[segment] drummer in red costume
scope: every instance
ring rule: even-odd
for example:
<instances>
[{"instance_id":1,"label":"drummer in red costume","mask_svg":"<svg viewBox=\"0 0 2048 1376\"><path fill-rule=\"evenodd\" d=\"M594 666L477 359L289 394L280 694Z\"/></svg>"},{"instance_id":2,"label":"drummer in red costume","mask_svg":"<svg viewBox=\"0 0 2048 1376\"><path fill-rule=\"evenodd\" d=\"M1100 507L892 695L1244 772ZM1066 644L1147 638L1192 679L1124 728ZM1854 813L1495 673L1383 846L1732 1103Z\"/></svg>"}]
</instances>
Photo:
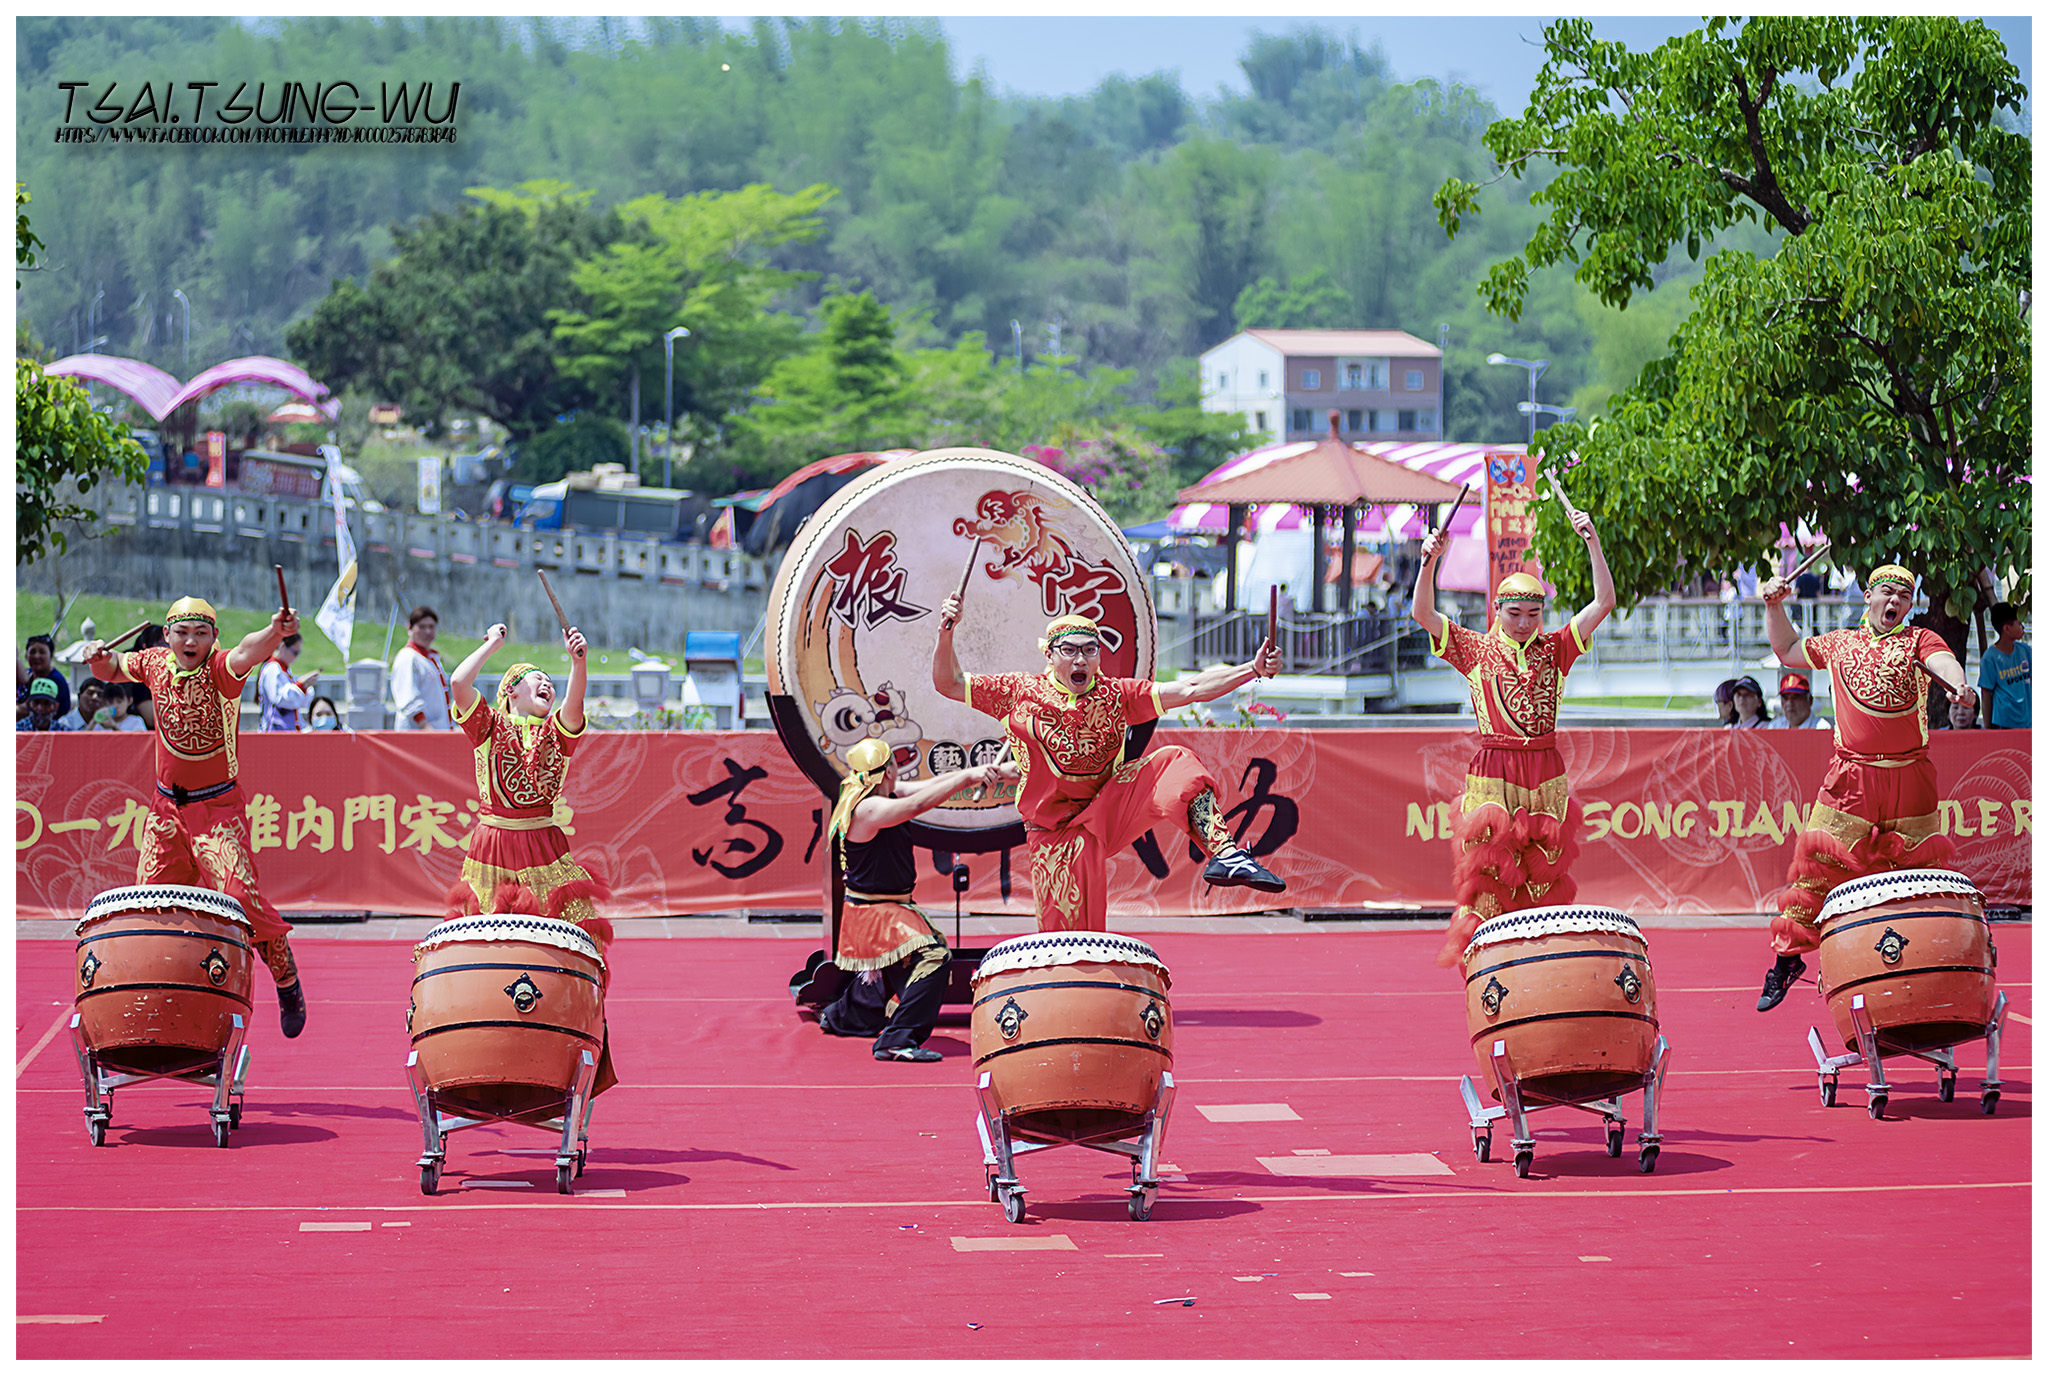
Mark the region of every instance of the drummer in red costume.
<instances>
[{"instance_id":1,"label":"drummer in red costume","mask_svg":"<svg viewBox=\"0 0 2048 1376\"><path fill-rule=\"evenodd\" d=\"M101 681L142 683L155 701L155 797L138 843L137 884L208 887L237 899L251 923L256 945L277 983L283 1034L296 1038L304 1029L308 1007L287 934L291 927L259 891L242 797L237 788L239 701L245 680L299 625L289 610L274 612L267 627L250 633L229 651L219 648L216 610L205 600L188 596L171 604L166 620L166 645L114 655L96 640L83 647L93 677Z\"/></svg>"},{"instance_id":2,"label":"drummer in red costume","mask_svg":"<svg viewBox=\"0 0 2048 1376\"><path fill-rule=\"evenodd\" d=\"M1817 916L1833 887L1847 880L1894 869L1942 867L1953 856L1954 844L1941 830L1936 774L1928 754L1928 679L1940 678L1953 699L1975 705L1976 697L1957 658L1933 630L1905 626L1917 590L1915 576L1899 565L1884 565L1865 579L1866 612L1859 626L1801 638L1781 605L1793 590L1785 578L1773 578L1758 590L1766 604L1769 639L1781 662L1792 669L1828 669L1834 685L1836 744L1833 758L1795 853L1771 930L1775 964L1765 977L1757 1011L1774 1009L1806 968L1801 955L1818 947Z\"/></svg>"},{"instance_id":3,"label":"drummer in red costume","mask_svg":"<svg viewBox=\"0 0 2048 1376\"><path fill-rule=\"evenodd\" d=\"M943 602L933 664L934 687L943 695L1003 722L1022 777L1018 805L1026 832L1040 930L1106 930L1106 859L1161 822L1183 831L1211 858L1202 875L1209 884L1282 892L1286 884L1238 845L1224 826L1216 782L1191 750L1169 745L1134 761L1124 761L1125 728L1156 719L1171 709L1218 699L1257 677L1271 677L1279 668L1278 646L1265 641L1254 660L1242 665L1219 665L1169 683L1099 677L1100 635L1092 619L1069 615L1052 620L1038 646L1048 660L1044 674L963 674L952 643L961 603L957 594Z\"/></svg>"},{"instance_id":4,"label":"drummer in red costume","mask_svg":"<svg viewBox=\"0 0 2048 1376\"><path fill-rule=\"evenodd\" d=\"M1412 618L1431 634L1431 650L1466 677L1482 746L1468 767L1460 817L1454 831L1453 884L1456 906L1438 965L1455 966L1481 922L1505 912L1572 901L1577 887L1567 872L1578 852L1579 806L1569 798L1569 781L1554 735L1563 679L1617 602L1611 576L1591 518L1576 510L1569 518L1589 551L1595 597L1562 629L1545 633L1542 628L1546 597L1542 582L1527 573L1510 574L1495 591L1495 625L1484 634L1456 625L1434 607L1435 567L1449 541L1442 529L1427 537L1412 605Z\"/></svg>"},{"instance_id":5,"label":"drummer in red costume","mask_svg":"<svg viewBox=\"0 0 2048 1376\"><path fill-rule=\"evenodd\" d=\"M459 665L451 679L452 716L473 747L479 800L478 820L468 839L460 883L451 892L449 917L506 910L500 886L510 885L530 896L536 914L583 926L604 950L614 937L610 921L597 916L594 901L610 898L609 890L570 855L566 838L552 818L563 789L571 757L585 736L586 641L574 627L565 632L564 643L572 662L569 686L559 710L555 712L552 680L531 663L512 664L499 683L496 706L485 702L472 686L482 667L510 636L505 624L490 626L484 642Z\"/></svg>"}]
</instances>

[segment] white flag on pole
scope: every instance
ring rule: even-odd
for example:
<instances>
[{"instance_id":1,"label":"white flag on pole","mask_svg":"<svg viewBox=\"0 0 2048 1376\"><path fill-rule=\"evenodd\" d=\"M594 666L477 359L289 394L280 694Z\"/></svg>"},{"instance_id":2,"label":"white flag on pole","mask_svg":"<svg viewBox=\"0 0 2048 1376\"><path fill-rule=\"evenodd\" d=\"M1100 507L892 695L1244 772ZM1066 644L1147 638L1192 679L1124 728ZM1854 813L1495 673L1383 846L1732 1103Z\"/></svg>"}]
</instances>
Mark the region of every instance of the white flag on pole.
<instances>
[{"instance_id":1,"label":"white flag on pole","mask_svg":"<svg viewBox=\"0 0 2048 1376\"><path fill-rule=\"evenodd\" d=\"M342 486L336 471L340 459L339 450L333 445L321 445L321 452L328 462L327 472L334 513L339 574L314 618L316 624L342 652L345 664L349 658L355 612L358 570L356 550L346 521Z\"/></svg>"}]
</instances>

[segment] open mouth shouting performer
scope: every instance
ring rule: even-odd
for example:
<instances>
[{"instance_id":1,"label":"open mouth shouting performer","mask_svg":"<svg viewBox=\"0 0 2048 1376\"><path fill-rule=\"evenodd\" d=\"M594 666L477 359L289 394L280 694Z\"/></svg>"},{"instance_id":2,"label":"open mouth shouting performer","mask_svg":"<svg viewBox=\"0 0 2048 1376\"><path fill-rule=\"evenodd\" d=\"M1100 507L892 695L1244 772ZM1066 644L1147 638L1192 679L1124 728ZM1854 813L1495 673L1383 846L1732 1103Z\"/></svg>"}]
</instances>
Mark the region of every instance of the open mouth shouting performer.
<instances>
[{"instance_id":1,"label":"open mouth shouting performer","mask_svg":"<svg viewBox=\"0 0 2048 1376\"><path fill-rule=\"evenodd\" d=\"M1933 630L1904 626L1917 589L1914 575L1896 564L1874 570L1865 582L1866 612L1859 626L1801 638L1782 607L1793 586L1781 577L1760 586L1772 648L1784 665L1800 670L1828 669L1833 679L1836 729L1835 752L1806 828L1797 841L1779 914L1771 926L1776 963L1765 977L1757 1011L1774 1009L1806 967L1801 955L1818 947L1817 916L1833 887L1847 880L1892 869L1940 867L1951 859L1955 844L1941 832L1935 770L1928 756L1927 679L1939 677L1955 700L1975 705L1976 697L1957 658Z\"/></svg>"},{"instance_id":2,"label":"open mouth shouting performer","mask_svg":"<svg viewBox=\"0 0 2048 1376\"><path fill-rule=\"evenodd\" d=\"M1052 620L1038 645L1048 662L1042 674L963 674L955 653L952 632L960 617L961 599L956 593L943 602L933 664L933 685L943 695L1003 722L1022 777L1018 805L1026 830L1040 930L1106 930L1106 859L1161 822L1183 831L1211 858L1202 873L1208 884L1282 892L1286 885L1237 844L1223 824L1216 783L1195 755L1181 746L1166 746L1132 762L1124 759L1126 727L1156 719L1169 710L1222 697L1256 677L1270 677L1279 669L1279 648L1268 638L1250 663L1216 666L1167 684L1099 676L1100 638L1096 622L1072 614Z\"/></svg>"},{"instance_id":3,"label":"open mouth shouting performer","mask_svg":"<svg viewBox=\"0 0 2048 1376\"><path fill-rule=\"evenodd\" d=\"M1569 797L1569 780L1554 736L1562 681L1616 601L1611 575L1590 517L1574 509L1569 519L1589 550L1595 597L1562 629L1545 633L1542 628L1546 597L1541 581L1526 573L1510 574L1495 591L1495 625L1484 634L1456 625L1434 607L1434 571L1450 537L1441 528L1426 539L1412 605L1412 618L1431 634L1431 650L1467 678L1481 746L1468 767L1460 817L1453 834L1455 909L1438 965L1455 966L1480 923L1499 914L1541 905L1570 903L1577 890L1567 871L1577 854L1578 807Z\"/></svg>"},{"instance_id":4,"label":"open mouth shouting performer","mask_svg":"<svg viewBox=\"0 0 2048 1376\"><path fill-rule=\"evenodd\" d=\"M297 617L285 607L273 614L269 624L225 651L218 646L217 611L203 599L185 596L169 606L164 645L115 655L97 640L83 647L94 679L146 684L155 702L155 797L138 845L137 884L207 887L237 899L251 923L256 945L277 983L282 1028L287 1038L301 1035L308 1015L305 994L287 936L290 926L259 891L243 800L236 785L239 700L246 678L298 629Z\"/></svg>"}]
</instances>

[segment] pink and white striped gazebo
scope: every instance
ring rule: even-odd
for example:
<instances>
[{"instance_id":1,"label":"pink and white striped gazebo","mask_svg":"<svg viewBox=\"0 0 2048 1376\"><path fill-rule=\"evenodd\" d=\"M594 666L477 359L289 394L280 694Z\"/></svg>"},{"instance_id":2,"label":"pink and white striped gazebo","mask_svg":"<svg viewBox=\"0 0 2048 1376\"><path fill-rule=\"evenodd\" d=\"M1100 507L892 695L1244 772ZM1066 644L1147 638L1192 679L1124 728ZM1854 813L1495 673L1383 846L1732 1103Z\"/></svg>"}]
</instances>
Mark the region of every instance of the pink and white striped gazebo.
<instances>
[{"instance_id":1,"label":"pink and white striped gazebo","mask_svg":"<svg viewBox=\"0 0 2048 1376\"><path fill-rule=\"evenodd\" d=\"M180 384L174 376L141 360L82 353L46 365L45 374L67 376L104 383L137 401L155 420L162 421L180 406L237 382L256 382L281 387L313 405L331 421L338 413L338 401L329 397L329 389L297 366L269 356L249 356L226 361L202 372L187 383Z\"/></svg>"}]
</instances>

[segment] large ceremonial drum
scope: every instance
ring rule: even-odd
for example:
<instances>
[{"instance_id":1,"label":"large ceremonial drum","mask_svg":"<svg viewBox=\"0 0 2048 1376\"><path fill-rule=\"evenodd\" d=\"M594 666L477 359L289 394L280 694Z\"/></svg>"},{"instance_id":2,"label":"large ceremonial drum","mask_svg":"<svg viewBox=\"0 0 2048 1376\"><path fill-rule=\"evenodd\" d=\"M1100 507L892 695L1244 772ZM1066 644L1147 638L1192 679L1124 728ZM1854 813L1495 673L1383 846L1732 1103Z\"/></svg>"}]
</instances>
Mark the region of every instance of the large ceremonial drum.
<instances>
[{"instance_id":1,"label":"large ceremonial drum","mask_svg":"<svg viewBox=\"0 0 2048 1376\"><path fill-rule=\"evenodd\" d=\"M78 926L75 1006L83 1039L104 1068L117 1073L168 1076L212 1068L231 1039L234 1015L248 1016L251 1006L253 930L240 904L228 895L186 886L138 885L109 890L94 897Z\"/></svg>"},{"instance_id":2,"label":"large ceremonial drum","mask_svg":"<svg viewBox=\"0 0 2048 1376\"><path fill-rule=\"evenodd\" d=\"M975 1066L989 1075L994 1100L1013 1136L1053 1143L1076 1143L1118 1138L1138 1133L1158 1100L1161 1075L1172 1067L1172 1026L1167 968L1149 945L1126 936L1095 932L1036 933L1006 940L989 949L974 974L970 1037Z\"/></svg>"},{"instance_id":3,"label":"large ceremonial drum","mask_svg":"<svg viewBox=\"0 0 2048 1376\"><path fill-rule=\"evenodd\" d=\"M1937 869L1891 872L1846 882L1833 889L1820 914L1819 986L1846 1046L1861 1051L1851 1015L1852 997L1861 993L1881 1051L1916 1052L1945 1047L1985 1035L1996 1000L1995 949L1979 891L1964 875Z\"/></svg>"},{"instance_id":4,"label":"large ceremonial drum","mask_svg":"<svg viewBox=\"0 0 2048 1376\"><path fill-rule=\"evenodd\" d=\"M594 940L574 923L528 916L487 914L447 920L433 927L415 948L416 971L407 1022L423 1080L445 1110L489 1120L555 1116L574 1082L582 1051L601 1052L604 1034L603 961Z\"/></svg>"},{"instance_id":5,"label":"large ceremonial drum","mask_svg":"<svg viewBox=\"0 0 2048 1376\"><path fill-rule=\"evenodd\" d=\"M769 693L793 700L796 720L776 722L797 765L830 794L847 772L846 751L868 738L888 743L906 782L997 759L1003 745L998 723L933 691L930 670L942 601L965 584L963 617L953 639L959 662L967 673L1043 672L1045 660L1035 644L1050 618L1085 614L1102 627L1102 674L1149 679L1154 669L1156 621L1148 577L1115 523L1085 490L1040 462L988 449L950 448L909 455L872 468L836 494L803 525L784 558L770 592L764 643ZM921 823L969 838L1017 824L1014 785L956 798L922 816Z\"/></svg>"},{"instance_id":6,"label":"large ceremonial drum","mask_svg":"<svg viewBox=\"0 0 2048 1376\"><path fill-rule=\"evenodd\" d=\"M1635 921L1615 909L1574 905L1525 909L1490 919L1478 928L1464 953L1470 1041L1483 1077L1498 1096L1491 1053L1495 1040L1505 1041L1511 1069L1524 1099L1571 1102L1608 1097L1640 1088L1652 1064L1658 1032L1654 984L1644 939Z\"/></svg>"}]
</instances>

